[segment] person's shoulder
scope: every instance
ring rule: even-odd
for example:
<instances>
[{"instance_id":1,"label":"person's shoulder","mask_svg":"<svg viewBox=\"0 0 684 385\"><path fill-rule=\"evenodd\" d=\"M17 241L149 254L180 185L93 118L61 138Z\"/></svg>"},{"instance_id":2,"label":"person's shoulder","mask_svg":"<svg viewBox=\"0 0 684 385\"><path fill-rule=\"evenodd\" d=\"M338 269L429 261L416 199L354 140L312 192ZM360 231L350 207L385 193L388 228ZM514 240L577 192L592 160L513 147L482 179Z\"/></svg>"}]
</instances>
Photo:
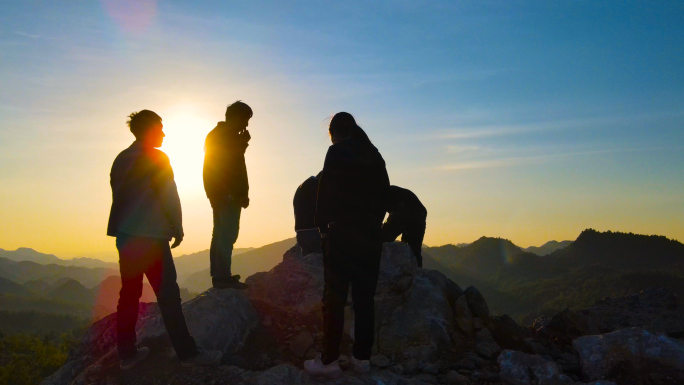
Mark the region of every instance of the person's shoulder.
<instances>
[{"instance_id":1,"label":"person's shoulder","mask_svg":"<svg viewBox=\"0 0 684 385\"><path fill-rule=\"evenodd\" d=\"M158 149L155 148L150 150L147 154L156 164L163 165L168 165L170 164L170 160L167 154L164 152Z\"/></svg>"}]
</instances>

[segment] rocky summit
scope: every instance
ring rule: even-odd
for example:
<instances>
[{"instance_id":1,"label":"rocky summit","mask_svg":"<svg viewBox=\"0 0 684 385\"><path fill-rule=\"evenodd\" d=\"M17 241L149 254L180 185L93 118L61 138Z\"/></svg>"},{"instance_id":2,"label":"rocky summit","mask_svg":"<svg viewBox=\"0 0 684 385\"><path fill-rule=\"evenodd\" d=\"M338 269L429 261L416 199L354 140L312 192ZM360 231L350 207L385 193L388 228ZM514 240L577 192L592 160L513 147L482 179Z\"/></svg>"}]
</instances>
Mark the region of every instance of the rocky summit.
<instances>
[{"instance_id":1,"label":"rocky summit","mask_svg":"<svg viewBox=\"0 0 684 385\"><path fill-rule=\"evenodd\" d=\"M211 289L182 305L191 332L201 347L223 350L224 356L220 366L209 368L182 368L176 359L165 332L161 317L155 304L141 304L138 326L139 345L150 347L151 353L147 360L128 371L119 371L115 345L116 314L112 314L92 325L61 369L43 381L45 385L72 384L456 384L512 384L516 385L569 384L684 384L684 344L680 340L684 320L678 298L662 289L655 289L630 296L600 301L593 308L580 311L565 310L551 317L541 318L529 327L519 326L510 316L491 316L485 299L475 287L462 288L438 271L418 268L408 245L396 242L384 244L376 298L376 331L371 374L359 375L349 370L354 325L352 307L348 305L340 365L346 370L341 378L327 382L307 375L302 368L303 361L316 355L322 344L322 320L323 264L321 254L301 255L297 247L288 250L280 263L270 271L255 274L245 280L251 287L244 291Z\"/></svg>"}]
</instances>

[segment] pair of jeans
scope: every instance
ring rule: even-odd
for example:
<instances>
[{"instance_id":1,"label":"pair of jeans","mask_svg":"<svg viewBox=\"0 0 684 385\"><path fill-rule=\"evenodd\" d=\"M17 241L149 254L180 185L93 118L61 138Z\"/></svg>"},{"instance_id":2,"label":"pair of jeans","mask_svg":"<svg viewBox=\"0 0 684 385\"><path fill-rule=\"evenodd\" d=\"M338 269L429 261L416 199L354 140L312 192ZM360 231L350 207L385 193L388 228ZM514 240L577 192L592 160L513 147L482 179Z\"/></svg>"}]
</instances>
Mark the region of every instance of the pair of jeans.
<instances>
[{"instance_id":1,"label":"pair of jeans","mask_svg":"<svg viewBox=\"0 0 684 385\"><path fill-rule=\"evenodd\" d=\"M143 289L143 275L147 276L149 282L155 292L165 327L179 359L183 360L195 356L197 352L197 345L188 330L182 310L180 292L176 281L177 276L168 240L155 238L135 236L122 233L117 233L116 244L119 254L119 262L122 286L120 291L117 309L117 346L119 357L125 359L133 357L136 353L136 333L135 328L138 316L139 302Z\"/></svg>"},{"instance_id":2,"label":"pair of jeans","mask_svg":"<svg viewBox=\"0 0 684 385\"><path fill-rule=\"evenodd\" d=\"M232 275L231 269L233 248L238 236L241 211L241 207L233 203L213 206L213 230L210 251L210 275L214 281L222 281L229 280Z\"/></svg>"},{"instance_id":3,"label":"pair of jeans","mask_svg":"<svg viewBox=\"0 0 684 385\"><path fill-rule=\"evenodd\" d=\"M369 230L350 225L330 226L326 241L324 259L324 288L323 301L324 335L322 359L324 365L334 361L339 357L344 325L344 312L350 285L355 318L353 355L356 359L365 360L370 358L374 341L374 297L378 280L382 244L379 237L379 229Z\"/></svg>"},{"instance_id":4,"label":"pair of jeans","mask_svg":"<svg viewBox=\"0 0 684 385\"><path fill-rule=\"evenodd\" d=\"M404 215L392 213L388 216L387 220L382 227L382 238L383 242L392 242L400 235L402 235L401 241L407 243L413 252L417 262L418 267L422 267L422 245L426 228L426 219L416 216Z\"/></svg>"},{"instance_id":5,"label":"pair of jeans","mask_svg":"<svg viewBox=\"0 0 684 385\"><path fill-rule=\"evenodd\" d=\"M303 230L296 230L296 237L297 243L300 247L302 256L304 256L314 252L320 253L322 252L321 245L321 238L320 233L318 228Z\"/></svg>"}]
</instances>

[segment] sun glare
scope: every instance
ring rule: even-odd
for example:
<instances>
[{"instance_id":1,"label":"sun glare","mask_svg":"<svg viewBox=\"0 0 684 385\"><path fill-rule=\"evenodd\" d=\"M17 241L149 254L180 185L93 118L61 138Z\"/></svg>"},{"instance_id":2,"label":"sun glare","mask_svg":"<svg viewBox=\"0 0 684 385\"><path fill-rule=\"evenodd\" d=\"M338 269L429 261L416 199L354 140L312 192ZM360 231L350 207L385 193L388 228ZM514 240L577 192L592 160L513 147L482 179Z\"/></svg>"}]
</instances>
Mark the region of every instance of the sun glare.
<instances>
[{"instance_id":1,"label":"sun glare","mask_svg":"<svg viewBox=\"0 0 684 385\"><path fill-rule=\"evenodd\" d=\"M164 142L161 148L170 158L179 192L196 193L203 193L202 171L204 155L204 141L209 131L214 127L215 123L204 118L200 118L194 109L187 107L183 108L175 108L166 114L162 114L165 134Z\"/></svg>"}]
</instances>

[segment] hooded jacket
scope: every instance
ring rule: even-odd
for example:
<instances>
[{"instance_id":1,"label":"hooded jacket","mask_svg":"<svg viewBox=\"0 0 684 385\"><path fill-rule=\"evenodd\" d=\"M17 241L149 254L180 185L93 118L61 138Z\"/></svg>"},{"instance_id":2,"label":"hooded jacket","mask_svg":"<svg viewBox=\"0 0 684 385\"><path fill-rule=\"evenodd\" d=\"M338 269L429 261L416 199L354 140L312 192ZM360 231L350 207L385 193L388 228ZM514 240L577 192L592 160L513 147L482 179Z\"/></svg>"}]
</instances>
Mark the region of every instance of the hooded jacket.
<instances>
[{"instance_id":1,"label":"hooded jacket","mask_svg":"<svg viewBox=\"0 0 684 385\"><path fill-rule=\"evenodd\" d=\"M230 129L225 122L219 122L215 128L208 134L205 143L205 155L203 171L203 179L205 191L208 198L213 206L220 205L232 200L237 201L248 197L249 185L244 154L247 148L250 137L246 130L240 133Z\"/></svg>"},{"instance_id":2,"label":"hooded jacket","mask_svg":"<svg viewBox=\"0 0 684 385\"><path fill-rule=\"evenodd\" d=\"M380 228L388 207L389 179L386 169L384 160L379 152L369 141L365 141L358 138L348 138L330 146L327 152L322 173L319 179L315 223L322 234L327 232L329 224L335 222L343 222L356 224L368 228Z\"/></svg>"}]
</instances>

